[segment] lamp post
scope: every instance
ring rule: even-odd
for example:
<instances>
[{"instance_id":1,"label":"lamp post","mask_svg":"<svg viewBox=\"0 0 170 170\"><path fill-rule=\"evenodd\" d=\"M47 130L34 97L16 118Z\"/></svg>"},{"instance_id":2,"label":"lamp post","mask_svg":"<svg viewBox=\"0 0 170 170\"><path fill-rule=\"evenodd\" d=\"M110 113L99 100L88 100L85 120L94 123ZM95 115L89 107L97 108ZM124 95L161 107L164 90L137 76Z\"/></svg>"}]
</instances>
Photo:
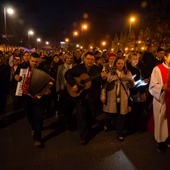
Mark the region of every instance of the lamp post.
<instances>
[{"instance_id":1,"label":"lamp post","mask_svg":"<svg viewBox=\"0 0 170 170\"><path fill-rule=\"evenodd\" d=\"M31 45L31 36L35 33L31 30L29 30L28 33L28 40L29 48Z\"/></svg>"},{"instance_id":2,"label":"lamp post","mask_svg":"<svg viewBox=\"0 0 170 170\"><path fill-rule=\"evenodd\" d=\"M39 38L37 38L37 49L39 49L39 42L41 42L41 39Z\"/></svg>"},{"instance_id":3,"label":"lamp post","mask_svg":"<svg viewBox=\"0 0 170 170\"><path fill-rule=\"evenodd\" d=\"M65 42L68 43L69 42L69 38L65 38Z\"/></svg>"},{"instance_id":4,"label":"lamp post","mask_svg":"<svg viewBox=\"0 0 170 170\"><path fill-rule=\"evenodd\" d=\"M134 16L133 18L132 16L130 19L130 25L129 32L133 31L132 30L132 22L136 21L135 20Z\"/></svg>"},{"instance_id":5,"label":"lamp post","mask_svg":"<svg viewBox=\"0 0 170 170\"><path fill-rule=\"evenodd\" d=\"M106 41L102 41L101 44L104 49L106 46Z\"/></svg>"},{"instance_id":6,"label":"lamp post","mask_svg":"<svg viewBox=\"0 0 170 170\"><path fill-rule=\"evenodd\" d=\"M135 20L134 16L133 18L132 16L130 19L130 24L129 33L130 47L133 45L133 47L136 51L136 41L134 37L134 32L132 30L132 24Z\"/></svg>"},{"instance_id":7,"label":"lamp post","mask_svg":"<svg viewBox=\"0 0 170 170\"><path fill-rule=\"evenodd\" d=\"M5 32L4 36L5 34L5 38L7 38L7 13L11 15L15 12L14 11L12 8L8 8L4 7L4 34Z\"/></svg>"},{"instance_id":8,"label":"lamp post","mask_svg":"<svg viewBox=\"0 0 170 170\"><path fill-rule=\"evenodd\" d=\"M73 34L73 36L76 36L74 37L78 36L78 31L74 31Z\"/></svg>"},{"instance_id":9,"label":"lamp post","mask_svg":"<svg viewBox=\"0 0 170 170\"><path fill-rule=\"evenodd\" d=\"M74 31L73 34L73 42L76 42L76 37L78 37L79 33L78 31Z\"/></svg>"},{"instance_id":10,"label":"lamp post","mask_svg":"<svg viewBox=\"0 0 170 170\"><path fill-rule=\"evenodd\" d=\"M47 41L44 43L47 45L49 45L49 42Z\"/></svg>"},{"instance_id":11,"label":"lamp post","mask_svg":"<svg viewBox=\"0 0 170 170\"><path fill-rule=\"evenodd\" d=\"M68 48L70 40L69 38L65 38L65 47Z\"/></svg>"},{"instance_id":12,"label":"lamp post","mask_svg":"<svg viewBox=\"0 0 170 170\"><path fill-rule=\"evenodd\" d=\"M81 27L81 45L83 42L83 37L84 31L86 31L88 27L87 24L82 24Z\"/></svg>"}]
</instances>

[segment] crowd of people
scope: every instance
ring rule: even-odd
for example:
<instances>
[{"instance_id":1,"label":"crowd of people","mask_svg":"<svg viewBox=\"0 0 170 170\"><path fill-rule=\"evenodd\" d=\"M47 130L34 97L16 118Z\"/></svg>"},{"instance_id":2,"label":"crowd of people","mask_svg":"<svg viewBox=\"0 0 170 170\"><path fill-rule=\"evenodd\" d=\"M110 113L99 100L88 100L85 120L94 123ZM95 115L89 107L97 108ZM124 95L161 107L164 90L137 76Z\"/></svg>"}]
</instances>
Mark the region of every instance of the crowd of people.
<instances>
[{"instance_id":1,"label":"crowd of people","mask_svg":"<svg viewBox=\"0 0 170 170\"><path fill-rule=\"evenodd\" d=\"M42 50L31 52L16 49L12 52L0 52L0 115L5 113L7 99L8 93L12 94L15 104L20 104L21 101L24 101L24 106L27 113L27 117L32 129L32 133L34 141L34 145L41 148L44 147L41 132L43 125L44 115L51 114L58 118L63 114L65 126L66 129L70 130L77 126L82 145L86 145L92 137L92 124L98 114L104 113L103 130L106 132L112 130L116 130L117 139L122 143L127 134L147 131L148 123L154 130L155 139L158 144L156 149L160 152L165 152L170 143L170 97L169 93L170 85L170 50L165 50L160 48L154 53L148 50L141 52L132 51L125 53L120 50L116 52L106 51L101 51L98 47L84 51L80 49L74 51L60 50L48 51ZM52 84L43 92L42 96L37 99L29 94L29 88L38 88L29 86L32 79L32 75L35 68L44 72L49 76ZM22 90L23 96L15 96L17 85L23 80ZM25 78L22 78L21 71L26 69ZM73 119L73 112L76 112L76 125ZM37 81L37 87L44 82L43 81ZM154 124L151 124L150 118L154 120ZM41 73L36 79L40 79Z\"/></svg>"}]
</instances>

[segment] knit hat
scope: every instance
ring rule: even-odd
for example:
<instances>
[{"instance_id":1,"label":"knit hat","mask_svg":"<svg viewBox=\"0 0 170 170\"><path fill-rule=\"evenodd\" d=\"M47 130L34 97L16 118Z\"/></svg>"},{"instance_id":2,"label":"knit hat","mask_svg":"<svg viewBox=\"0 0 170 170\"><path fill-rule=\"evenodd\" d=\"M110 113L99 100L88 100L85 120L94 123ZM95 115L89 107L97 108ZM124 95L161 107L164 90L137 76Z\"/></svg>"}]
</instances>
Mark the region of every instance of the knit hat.
<instances>
[{"instance_id":1,"label":"knit hat","mask_svg":"<svg viewBox=\"0 0 170 170\"><path fill-rule=\"evenodd\" d=\"M108 60L110 57L116 57L116 54L112 52L110 52L108 56Z\"/></svg>"}]
</instances>

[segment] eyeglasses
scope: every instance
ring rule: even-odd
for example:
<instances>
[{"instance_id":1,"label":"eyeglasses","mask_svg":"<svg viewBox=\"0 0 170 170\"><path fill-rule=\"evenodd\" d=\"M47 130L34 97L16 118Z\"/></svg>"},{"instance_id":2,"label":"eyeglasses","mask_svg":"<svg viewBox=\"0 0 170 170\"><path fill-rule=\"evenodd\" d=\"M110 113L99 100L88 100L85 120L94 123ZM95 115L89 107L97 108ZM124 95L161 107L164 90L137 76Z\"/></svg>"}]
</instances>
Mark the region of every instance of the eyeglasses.
<instances>
[{"instance_id":1,"label":"eyeglasses","mask_svg":"<svg viewBox=\"0 0 170 170\"><path fill-rule=\"evenodd\" d=\"M84 58L89 61L91 61L89 60L94 61L94 59L92 58Z\"/></svg>"}]
</instances>

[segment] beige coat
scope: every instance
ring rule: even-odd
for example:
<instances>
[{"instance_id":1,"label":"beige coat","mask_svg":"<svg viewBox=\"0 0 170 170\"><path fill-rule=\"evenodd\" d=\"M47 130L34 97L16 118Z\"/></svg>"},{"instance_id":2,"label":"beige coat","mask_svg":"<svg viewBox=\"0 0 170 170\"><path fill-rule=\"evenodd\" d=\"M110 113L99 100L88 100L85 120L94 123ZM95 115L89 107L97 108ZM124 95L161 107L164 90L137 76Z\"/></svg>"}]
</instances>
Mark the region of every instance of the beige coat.
<instances>
[{"instance_id":1,"label":"beige coat","mask_svg":"<svg viewBox=\"0 0 170 170\"><path fill-rule=\"evenodd\" d=\"M104 112L113 113L117 113L117 98L116 96L118 84L120 83L119 78L118 80L117 75L114 75L108 74L107 82L105 87L102 89L101 94L101 100L106 99L106 103L104 104L103 105L103 110ZM124 115L129 112L128 102L128 98L126 93L121 84L120 86L120 114L122 114ZM134 83L131 82L132 78L132 75L129 70L127 74L124 74L122 71L121 78L124 85L127 90L128 94L130 94L129 89L129 88L134 86Z\"/></svg>"},{"instance_id":2,"label":"beige coat","mask_svg":"<svg viewBox=\"0 0 170 170\"><path fill-rule=\"evenodd\" d=\"M65 90L66 88L66 81L64 76L67 70L70 69L76 65L77 64L71 64L69 69L68 67L67 69L66 64L62 64L58 66L58 69L56 77L56 92L59 92L61 90Z\"/></svg>"}]
</instances>

